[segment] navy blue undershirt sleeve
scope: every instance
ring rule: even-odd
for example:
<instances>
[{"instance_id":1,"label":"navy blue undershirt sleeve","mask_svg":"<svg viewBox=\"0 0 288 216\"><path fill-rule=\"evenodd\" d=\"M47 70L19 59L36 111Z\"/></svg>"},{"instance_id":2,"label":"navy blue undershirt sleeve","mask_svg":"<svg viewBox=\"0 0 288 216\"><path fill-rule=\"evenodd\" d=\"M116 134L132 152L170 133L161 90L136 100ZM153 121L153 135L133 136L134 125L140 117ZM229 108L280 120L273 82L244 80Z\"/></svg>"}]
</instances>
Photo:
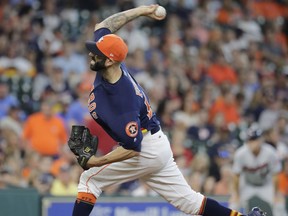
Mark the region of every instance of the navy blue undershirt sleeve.
<instances>
[{"instance_id":1,"label":"navy blue undershirt sleeve","mask_svg":"<svg viewBox=\"0 0 288 216\"><path fill-rule=\"evenodd\" d=\"M110 34L111 34L111 31L107 28L101 28L97 30L94 32L94 40L95 42L99 40L99 39L105 35Z\"/></svg>"}]
</instances>

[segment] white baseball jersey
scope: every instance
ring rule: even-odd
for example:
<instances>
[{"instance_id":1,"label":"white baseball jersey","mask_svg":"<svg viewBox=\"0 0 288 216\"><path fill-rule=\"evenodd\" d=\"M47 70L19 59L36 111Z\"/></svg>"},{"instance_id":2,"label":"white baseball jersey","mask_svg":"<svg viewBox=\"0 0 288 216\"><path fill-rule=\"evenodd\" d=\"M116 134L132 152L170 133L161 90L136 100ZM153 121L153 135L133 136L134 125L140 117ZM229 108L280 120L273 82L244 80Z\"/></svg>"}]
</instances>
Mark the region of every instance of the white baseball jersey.
<instances>
[{"instance_id":1,"label":"white baseball jersey","mask_svg":"<svg viewBox=\"0 0 288 216\"><path fill-rule=\"evenodd\" d=\"M239 189L240 193L240 197L242 204L243 204L253 196L257 196L262 199L270 203L273 203L274 193L274 187L273 176L278 173L281 169L281 165L279 160L275 149L269 145L264 142L261 146L261 150L257 156L252 153L247 144L245 144L236 151L235 153L233 165L233 172L236 174L240 174L240 187Z\"/></svg>"}]
</instances>

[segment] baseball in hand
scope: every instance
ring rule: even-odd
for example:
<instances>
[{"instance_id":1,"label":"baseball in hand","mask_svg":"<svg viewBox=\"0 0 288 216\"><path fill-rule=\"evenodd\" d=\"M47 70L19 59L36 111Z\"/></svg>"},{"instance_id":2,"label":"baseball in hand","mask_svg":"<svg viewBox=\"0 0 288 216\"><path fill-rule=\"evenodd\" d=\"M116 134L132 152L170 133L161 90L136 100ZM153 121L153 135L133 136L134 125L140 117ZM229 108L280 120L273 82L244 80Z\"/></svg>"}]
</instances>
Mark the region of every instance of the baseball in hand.
<instances>
[{"instance_id":1,"label":"baseball in hand","mask_svg":"<svg viewBox=\"0 0 288 216\"><path fill-rule=\"evenodd\" d=\"M155 11L155 15L160 18L164 18L166 15L166 9L162 6L158 6L156 10Z\"/></svg>"}]
</instances>

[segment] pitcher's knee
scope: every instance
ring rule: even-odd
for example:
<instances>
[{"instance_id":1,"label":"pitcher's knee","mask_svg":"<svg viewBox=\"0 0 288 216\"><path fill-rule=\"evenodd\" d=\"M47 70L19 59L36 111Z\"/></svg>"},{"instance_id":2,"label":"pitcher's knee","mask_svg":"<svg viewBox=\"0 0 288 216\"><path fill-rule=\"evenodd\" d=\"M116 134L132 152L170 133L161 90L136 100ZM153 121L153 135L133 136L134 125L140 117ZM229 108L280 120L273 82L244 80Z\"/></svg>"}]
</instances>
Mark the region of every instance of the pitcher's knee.
<instances>
[{"instance_id":1,"label":"pitcher's knee","mask_svg":"<svg viewBox=\"0 0 288 216\"><path fill-rule=\"evenodd\" d=\"M95 175L90 170L86 170L88 171L85 171L81 174L80 179L78 186L78 192L82 192L89 193L93 194L96 198L98 198L102 192L101 188L100 187L98 183L97 185L97 181Z\"/></svg>"},{"instance_id":2,"label":"pitcher's knee","mask_svg":"<svg viewBox=\"0 0 288 216\"><path fill-rule=\"evenodd\" d=\"M201 209L202 203L204 199L204 197L202 194L198 193L195 194L190 196L189 195L184 197L184 196L177 199L172 200L170 203L177 208L183 212L187 214L194 215L198 215Z\"/></svg>"}]
</instances>

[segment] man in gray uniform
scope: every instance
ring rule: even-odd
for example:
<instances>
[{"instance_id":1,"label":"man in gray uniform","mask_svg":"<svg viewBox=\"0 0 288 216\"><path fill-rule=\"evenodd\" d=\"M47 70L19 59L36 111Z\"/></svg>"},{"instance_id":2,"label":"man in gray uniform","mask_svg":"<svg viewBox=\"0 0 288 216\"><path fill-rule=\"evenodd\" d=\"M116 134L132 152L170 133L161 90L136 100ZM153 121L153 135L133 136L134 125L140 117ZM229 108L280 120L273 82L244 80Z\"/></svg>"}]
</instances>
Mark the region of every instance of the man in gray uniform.
<instances>
[{"instance_id":1,"label":"man in gray uniform","mask_svg":"<svg viewBox=\"0 0 288 216\"><path fill-rule=\"evenodd\" d=\"M275 149L269 145L265 143L262 134L262 130L256 125L252 125L247 131L247 140L245 144L236 150L233 163L233 170L234 174L233 185L234 190L231 201L231 205L239 207L244 207L246 210L249 206L249 202L253 200L262 200L257 205L267 212L271 212L274 201L278 194L277 187L277 175L281 168L281 164L277 156L277 153Z\"/></svg>"}]
</instances>

